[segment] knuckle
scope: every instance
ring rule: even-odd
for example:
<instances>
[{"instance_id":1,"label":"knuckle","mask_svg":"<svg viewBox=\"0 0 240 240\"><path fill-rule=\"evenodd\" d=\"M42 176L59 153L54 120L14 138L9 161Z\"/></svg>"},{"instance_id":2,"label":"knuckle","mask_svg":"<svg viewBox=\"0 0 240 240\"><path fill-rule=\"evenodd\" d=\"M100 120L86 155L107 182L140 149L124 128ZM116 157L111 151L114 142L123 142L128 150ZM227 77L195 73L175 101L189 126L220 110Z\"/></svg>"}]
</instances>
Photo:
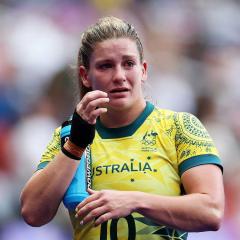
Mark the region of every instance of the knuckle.
<instances>
[{"instance_id":1,"label":"knuckle","mask_svg":"<svg viewBox=\"0 0 240 240\"><path fill-rule=\"evenodd\" d=\"M106 208L108 212L113 212L115 210L112 205L112 203L111 205L108 201L107 203L105 203Z\"/></svg>"},{"instance_id":2,"label":"knuckle","mask_svg":"<svg viewBox=\"0 0 240 240\"><path fill-rule=\"evenodd\" d=\"M81 112L82 104L81 103L77 105L76 108L76 112L79 114Z\"/></svg>"},{"instance_id":3,"label":"knuckle","mask_svg":"<svg viewBox=\"0 0 240 240\"><path fill-rule=\"evenodd\" d=\"M89 92L85 94L82 100L86 102L88 102L92 99L91 94L91 92Z\"/></svg>"},{"instance_id":4,"label":"knuckle","mask_svg":"<svg viewBox=\"0 0 240 240\"><path fill-rule=\"evenodd\" d=\"M89 115L89 120L93 120L96 119L97 115L96 112L91 112L90 117Z\"/></svg>"},{"instance_id":5,"label":"knuckle","mask_svg":"<svg viewBox=\"0 0 240 240\"><path fill-rule=\"evenodd\" d=\"M96 90L96 92L98 95L102 93L102 91L98 90Z\"/></svg>"},{"instance_id":6,"label":"knuckle","mask_svg":"<svg viewBox=\"0 0 240 240\"><path fill-rule=\"evenodd\" d=\"M101 190L99 193L99 197L100 195L101 199L105 201L107 196L107 194L106 190Z\"/></svg>"},{"instance_id":7,"label":"knuckle","mask_svg":"<svg viewBox=\"0 0 240 240\"><path fill-rule=\"evenodd\" d=\"M106 190L100 190L99 193L100 197L104 195L104 191Z\"/></svg>"},{"instance_id":8,"label":"knuckle","mask_svg":"<svg viewBox=\"0 0 240 240\"><path fill-rule=\"evenodd\" d=\"M91 213L91 216L96 217L99 215L98 210L94 209Z\"/></svg>"},{"instance_id":9,"label":"knuckle","mask_svg":"<svg viewBox=\"0 0 240 240\"><path fill-rule=\"evenodd\" d=\"M95 105L93 101L90 101L88 105L91 109L92 108L96 106Z\"/></svg>"},{"instance_id":10,"label":"knuckle","mask_svg":"<svg viewBox=\"0 0 240 240\"><path fill-rule=\"evenodd\" d=\"M92 93L91 92L87 92L84 96L84 98L88 99L91 95Z\"/></svg>"},{"instance_id":11,"label":"knuckle","mask_svg":"<svg viewBox=\"0 0 240 240\"><path fill-rule=\"evenodd\" d=\"M84 207L84 211L89 212L91 210L91 206L92 205L88 204Z\"/></svg>"},{"instance_id":12,"label":"knuckle","mask_svg":"<svg viewBox=\"0 0 240 240\"><path fill-rule=\"evenodd\" d=\"M108 219L109 218L105 215L103 215L98 219L102 222L106 222Z\"/></svg>"},{"instance_id":13,"label":"knuckle","mask_svg":"<svg viewBox=\"0 0 240 240\"><path fill-rule=\"evenodd\" d=\"M100 201L101 206L102 205L106 205L107 202L105 198L101 198Z\"/></svg>"}]
</instances>

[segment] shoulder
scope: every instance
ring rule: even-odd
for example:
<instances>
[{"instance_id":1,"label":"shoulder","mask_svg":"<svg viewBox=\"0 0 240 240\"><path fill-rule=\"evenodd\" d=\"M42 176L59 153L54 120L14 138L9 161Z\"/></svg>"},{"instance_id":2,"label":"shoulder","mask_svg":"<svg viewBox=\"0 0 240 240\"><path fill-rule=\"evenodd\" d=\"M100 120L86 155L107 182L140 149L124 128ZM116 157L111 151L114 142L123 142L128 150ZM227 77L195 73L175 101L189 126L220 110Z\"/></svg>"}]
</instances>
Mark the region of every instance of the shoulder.
<instances>
[{"instance_id":1,"label":"shoulder","mask_svg":"<svg viewBox=\"0 0 240 240\"><path fill-rule=\"evenodd\" d=\"M175 140L179 140L184 136L190 139L192 139L196 141L199 140L204 141L212 141L210 136L208 132L200 120L194 115L190 113L184 112L177 112L174 117L174 121L176 128L177 139Z\"/></svg>"},{"instance_id":2,"label":"shoulder","mask_svg":"<svg viewBox=\"0 0 240 240\"><path fill-rule=\"evenodd\" d=\"M201 122L196 116L191 113L185 112L179 112L168 109L165 109L154 106L154 109L151 118L153 118L156 122L161 124L162 125L175 127L178 132L185 132L187 131L193 134L200 134L198 135L209 137L209 136L205 128Z\"/></svg>"},{"instance_id":3,"label":"shoulder","mask_svg":"<svg viewBox=\"0 0 240 240\"><path fill-rule=\"evenodd\" d=\"M55 129L51 140L46 147L41 157L40 162L38 165L37 170L42 169L52 160L53 160L57 153L60 151L61 147L61 127L59 127Z\"/></svg>"},{"instance_id":4,"label":"shoulder","mask_svg":"<svg viewBox=\"0 0 240 240\"><path fill-rule=\"evenodd\" d=\"M163 124L165 123L166 124L174 124L174 120L176 117L177 112L174 111L169 109L165 109L154 106L154 109L152 113L152 118L154 118L156 122Z\"/></svg>"},{"instance_id":5,"label":"shoulder","mask_svg":"<svg viewBox=\"0 0 240 240\"><path fill-rule=\"evenodd\" d=\"M52 139L48 145L47 144L47 149L58 150L60 146L61 132L62 127L60 126L58 127L57 127L54 131Z\"/></svg>"},{"instance_id":6,"label":"shoulder","mask_svg":"<svg viewBox=\"0 0 240 240\"><path fill-rule=\"evenodd\" d=\"M62 127L60 126L58 127L54 130L53 137L53 138L56 137L56 138L60 137L60 135Z\"/></svg>"}]
</instances>

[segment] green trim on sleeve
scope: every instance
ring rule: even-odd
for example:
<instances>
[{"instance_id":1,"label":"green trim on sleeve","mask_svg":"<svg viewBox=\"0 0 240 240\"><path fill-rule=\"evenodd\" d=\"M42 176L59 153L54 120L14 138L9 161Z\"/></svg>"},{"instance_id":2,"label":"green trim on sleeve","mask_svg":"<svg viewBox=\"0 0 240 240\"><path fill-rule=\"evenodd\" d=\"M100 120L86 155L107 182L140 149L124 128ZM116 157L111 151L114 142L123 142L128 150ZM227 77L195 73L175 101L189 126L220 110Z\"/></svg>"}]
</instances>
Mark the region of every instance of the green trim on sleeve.
<instances>
[{"instance_id":1,"label":"green trim on sleeve","mask_svg":"<svg viewBox=\"0 0 240 240\"><path fill-rule=\"evenodd\" d=\"M183 161L179 166L179 172L180 176L187 170L194 167L201 165L208 164L212 164L217 165L223 172L223 168L221 162L221 161L218 156L211 154L205 154L203 155L195 156Z\"/></svg>"},{"instance_id":2,"label":"green trim on sleeve","mask_svg":"<svg viewBox=\"0 0 240 240\"><path fill-rule=\"evenodd\" d=\"M42 162L38 165L37 170L37 171L46 167L50 161L45 161L43 162Z\"/></svg>"}]
</instances>

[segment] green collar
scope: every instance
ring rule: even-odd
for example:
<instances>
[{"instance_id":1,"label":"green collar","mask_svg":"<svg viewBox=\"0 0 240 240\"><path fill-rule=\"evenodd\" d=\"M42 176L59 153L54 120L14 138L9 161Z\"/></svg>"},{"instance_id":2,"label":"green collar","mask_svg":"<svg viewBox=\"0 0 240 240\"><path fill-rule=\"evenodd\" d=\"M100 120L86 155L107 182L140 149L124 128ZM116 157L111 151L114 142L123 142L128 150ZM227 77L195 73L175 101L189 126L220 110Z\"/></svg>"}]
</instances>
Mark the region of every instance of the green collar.
<instances>
[{"instance_id":1,"label":"green collar","mask_svg":"<svg viewBox=\"0 0 240 240\"><path fill-rule=\"evenodd\" d=\"M133 135L135 132L142 124L149 115L150 115L154 108L154 105L149 102L146 102L146 106L144 110L138 117L135 121L128 125L123 127L117 128L107 128L100 122L99 118L97 119L96 128L101 138L106 139L118 138L127 137Z\"/></svg>"}]
</instances>

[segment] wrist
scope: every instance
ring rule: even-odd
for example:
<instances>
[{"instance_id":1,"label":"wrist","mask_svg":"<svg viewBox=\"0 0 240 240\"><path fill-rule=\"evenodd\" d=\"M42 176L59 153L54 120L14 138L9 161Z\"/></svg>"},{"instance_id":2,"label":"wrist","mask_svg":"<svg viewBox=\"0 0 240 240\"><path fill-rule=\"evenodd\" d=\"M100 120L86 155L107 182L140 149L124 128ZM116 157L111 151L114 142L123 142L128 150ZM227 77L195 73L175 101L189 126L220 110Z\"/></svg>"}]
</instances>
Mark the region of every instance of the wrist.
<instances>
[{"instance_id":1,"label":"wrist","mask_svg":"<svg viewBox=\"0 0 240 240\"><path fill-rule=\"evenodd\" d=\"M67 140L63 146L62 148L62 152L67 156L75 160L80 160L82 155L85 150L85 148L80 147L75 144L70 140Z\"/></svg>"},{"instance_id":2,"label":"wrist","mask_svg":"<svg viewBox=\"0 0 240 240\"><path fill-rule=\"evenodd\" d=\"M134 191L136 192L132 192L134 193L134 198L135 200L134 205L135 203L133 211L141 214L146 210L147 201L146 198L146 193L138 191Z\"/></svg>"},{"instance_id":3,"label":"wrist","mask_svg":"<svg viewBox=\"0 0 240 240\"><path fill-rule=\"evenodd\" d=\"M88 145L92 143L95 135L95 125L90 124L86 121L75 111L73 115L72 120L70 134L69 138L73 144L74 143L77 146L85 149L87 146Z\"/></svg>"},{"instance_id":4,"label":"wrist","mask_svg":"<svg viewBox=\"0 0 240 240\"><path fill-rule=\"evenodd\" d=\"M140 213L141 209L143 209L144 204L142 200L143 200L144 193L139 191L133 191L131 192L132 198L132 212L136 212Z\"/></svg>"}]
</instances>

